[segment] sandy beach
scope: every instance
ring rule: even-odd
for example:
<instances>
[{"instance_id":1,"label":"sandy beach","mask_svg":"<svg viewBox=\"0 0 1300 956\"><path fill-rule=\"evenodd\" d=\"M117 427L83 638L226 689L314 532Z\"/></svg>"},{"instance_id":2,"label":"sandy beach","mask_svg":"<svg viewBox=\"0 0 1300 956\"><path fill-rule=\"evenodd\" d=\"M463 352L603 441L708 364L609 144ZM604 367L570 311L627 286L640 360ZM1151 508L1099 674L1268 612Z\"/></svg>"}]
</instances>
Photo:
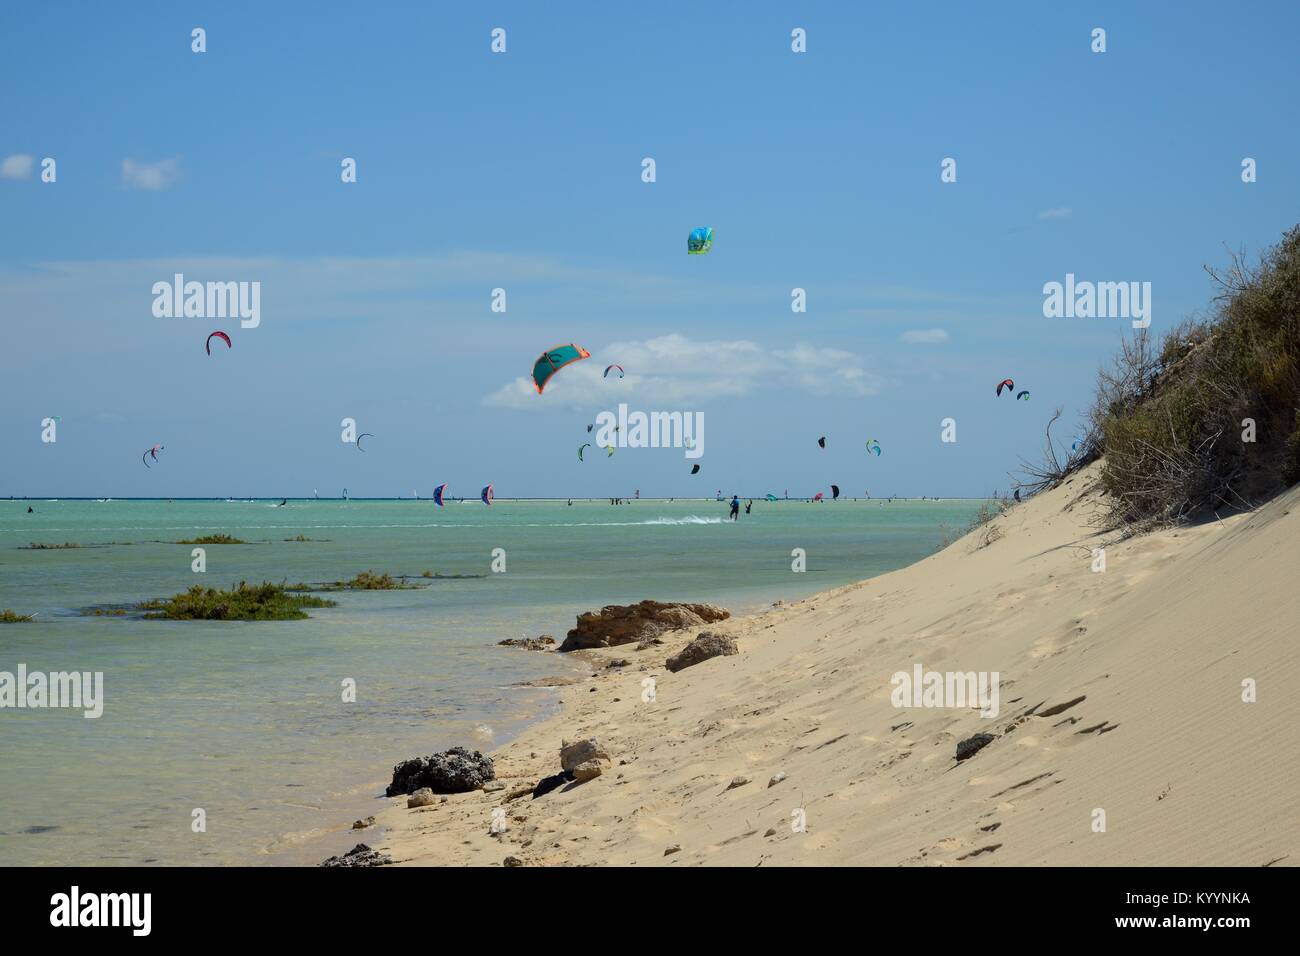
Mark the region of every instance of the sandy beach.
<instances>
[{"instance_id":1,"label":"sandy beach","mask_svg":"<svg viewBox=\"0 0 1300 956\"><path fill-rule=\"evenodd\" d=\"M944 865L1293 865L1300 860L1300 751L1287 738L1300 721L1300 665L1291 651L1300 610L1297 488L1256 511L1121 541L1096 532L1098 463L939 552L902 570L708 627L735 638L739 651L669 674L663 662L694 638L696 631L670 632L662 645L639 651L635 644L579 653L593 666L592 679L563 689L562 711L492 754L503 791L462 793L412 811L398 797L359 838L407 865L570 865ZM976 707L894 707L891 676L919 664L927 671L999 672L998 714L983 718ZM602 776L539 796L505 797L559 771L561 743L598 737L612 757ZM957 743L982 732L995 738L962 762L955 759ZM505 832L490 833L497 807L506 810ZM641 700L645 677L655 679L655 701ZM1243 700L1252 680L1258 700ZM1104 546L1105 571L1094 569Z\"/></svg>"}]
</instances>

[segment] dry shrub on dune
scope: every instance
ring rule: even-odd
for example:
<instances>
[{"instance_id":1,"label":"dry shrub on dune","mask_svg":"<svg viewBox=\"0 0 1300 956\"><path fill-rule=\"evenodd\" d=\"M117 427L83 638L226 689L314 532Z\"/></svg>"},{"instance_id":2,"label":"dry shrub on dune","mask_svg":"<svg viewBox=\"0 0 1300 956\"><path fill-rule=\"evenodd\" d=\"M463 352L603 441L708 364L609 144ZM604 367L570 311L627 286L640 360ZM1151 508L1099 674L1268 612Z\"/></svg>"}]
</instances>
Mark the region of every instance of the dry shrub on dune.
<instances>
[{"instance_id":1,"label":"dry shrub on dune","mask_svg":"<svg viewBox=\"0 0 1300 956\"><path fill-rule=\"evenodd\" d=\"M1300 480L1300 227L1293 228L1254 265L1235 254L1226 271L1208 270L1221 289L1208 320L1187 321L1166 335L1157 350L1144 329L1127 343L1111 369L1103 370L1090 421L1105 459L1101 480L1109 505L1108 523L1113 527L1162 524L1225 508L1247 508Z\"/></svg>"},{"instance_id":2,"label":"dry shrub on dune","mask_svg":"<svg viewBox=\"0 0 1300 956\"><path fill-rule=\"evenodd\" d=\"M1020 488L1031 494L1054 487L1097 458L1103 459L1100 475L1106 529L1134 533L1225 509L1248 509L1300 480L1300 226L1295 226L1253 263L1234 253L1226 270L1206 269L1219 287L1208 317L1187 320L1157 340L1144 328L1122 341L1119 352L1098 373L1096 391L1082 437L1067 455L1059 452L1050 430L1060 417L1059 408L1047 425L1044 455L1036 462L1022 462Z\"/></svg>"}]
</instances>

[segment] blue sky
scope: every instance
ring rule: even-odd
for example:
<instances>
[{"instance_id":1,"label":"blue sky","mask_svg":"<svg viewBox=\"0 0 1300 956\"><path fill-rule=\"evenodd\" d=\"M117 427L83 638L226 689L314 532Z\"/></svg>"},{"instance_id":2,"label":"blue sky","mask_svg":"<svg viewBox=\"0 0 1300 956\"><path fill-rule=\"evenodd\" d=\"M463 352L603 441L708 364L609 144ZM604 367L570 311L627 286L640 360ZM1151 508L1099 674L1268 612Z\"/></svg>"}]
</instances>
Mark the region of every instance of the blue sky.
<instances>
[{"instance_id":1,"label":"blue sky","mask_svg":"<svg viewBox=\"0 0 1300 956\"><path fill-rule=\"evenodd\" d=\"M836 482L850 494L980 495L1004 487L1019 458L1037 454L1045 421L1058 404L1070 422L1088 405L1095 371L1130 324L1124 319L1044 319L1042 285L1071 273L1096 281L1151 281L1157 333L1207 305L1213 290L1201 264L1223 262L1228 247L1259 251L1298 219L1295 44L1300 6L1257 4L1246 17L1227 4L730 3L390 5L323 12L311 4L7 4L0 13L0 305L5 361L0 387L0 494L156 496L428 493L442 480L466 494L493 480L500 496L814 493ZM634 409L704 412L708 446L694 479L680 450L630 449L578 463L586 423L623 400ZM152 285L180 271L195 281L260 281L262 325L152 316ZM572 340L594 353L529 402L512 392L541 350ZM377 436L364 454L338 440L342 417ZM699 224L716 230L710 255L686 256L685 236ZM993 385L1008 375L1033 393L1029 403L994 398ZM235 348L203 354L212 328L230 331ZM42 417L61 416L56 444L40 442ZM165 461L145 470L140 452L161 441ZM940 443L940 419L957 419L958 443ZM342 158L357 159L358 183L339 182ZM597 380L611 361L628 368L623 382ZM1258 183L1241 183L1242 157L1258 161ZM791 288L807 289L808 312L791 313ZM790 52L792 28L806 28L808 53ZM942 158L957 159L958 182L940 182ZM190 52L194 26L206 28L208 53ZM492 28L506 29L507 53L489 51ZM1107 29L1107 52L1090 52L1092 28ZM57 160L57 183L40 182L40 161ZM489 310L495 287L507 289L507 313ZM657 182L640 180L645 156L656 159ZM867 459L868 437L886 450Z\"/></svg>"}]
</instances>

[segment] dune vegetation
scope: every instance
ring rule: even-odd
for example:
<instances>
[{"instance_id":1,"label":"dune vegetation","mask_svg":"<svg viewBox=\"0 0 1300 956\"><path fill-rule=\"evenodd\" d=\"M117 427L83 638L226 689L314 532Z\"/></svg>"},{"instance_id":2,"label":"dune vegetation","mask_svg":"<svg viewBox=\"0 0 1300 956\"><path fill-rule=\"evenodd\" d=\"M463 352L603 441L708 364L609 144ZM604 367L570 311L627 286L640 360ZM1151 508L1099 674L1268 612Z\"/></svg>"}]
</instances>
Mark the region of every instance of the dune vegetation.
<instances>
[{"instance_id":1,"label":"dune vegetation","mask_svg":"<svg viewBox=\"0 0 1300 956\"><path fill-rule=\"evenodd\" d=\"M1236 253L1225 270L1206 269L1220 288L1207 315L1186 320L1158 339L1143 328L1127 339L1109 365L1099 370L1096 394L1085 427L1086 434L1066 456L1058 452L1049 427L1043 460L1024 466L1020 487L1034 493L1053 487L1097 458L1103 458L1099 480L1106 494L1102 522L1108 529L1134 533L1220 512L1251 509L1300 480L1300 229L1297 225L1252 263Z\"/></svg>"}]
</instances>

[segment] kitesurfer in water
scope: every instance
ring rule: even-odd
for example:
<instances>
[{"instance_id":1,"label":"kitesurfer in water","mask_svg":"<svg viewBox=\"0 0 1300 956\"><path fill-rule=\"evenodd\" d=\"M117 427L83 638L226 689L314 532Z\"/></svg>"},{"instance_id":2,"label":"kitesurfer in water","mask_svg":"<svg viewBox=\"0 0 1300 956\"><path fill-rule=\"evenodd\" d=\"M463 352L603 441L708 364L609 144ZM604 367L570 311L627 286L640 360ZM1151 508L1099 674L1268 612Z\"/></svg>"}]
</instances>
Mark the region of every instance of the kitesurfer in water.
<instances>
[{"instance_id":1,"label":"kitesurfer in water","mask_svg":"<svg viewBox=\"0 0 1300 956\"><path fill-rule=\"evenodd\" d=\"M745 508L745 513L750 515L753 503L752 499L747 501Z\"/></svg>"},{"instance_id":2,"label":"kitesurfer in water","mask_svg":"<svg viewBox=\"0 0 1300 956\"><path fill-rule=\"evenodd\" d=\"M738 496L733 495L733 498L730 504L730 517L733 521L738 520L738 518L740 503Z\"/></svg>"}]
</instances>

